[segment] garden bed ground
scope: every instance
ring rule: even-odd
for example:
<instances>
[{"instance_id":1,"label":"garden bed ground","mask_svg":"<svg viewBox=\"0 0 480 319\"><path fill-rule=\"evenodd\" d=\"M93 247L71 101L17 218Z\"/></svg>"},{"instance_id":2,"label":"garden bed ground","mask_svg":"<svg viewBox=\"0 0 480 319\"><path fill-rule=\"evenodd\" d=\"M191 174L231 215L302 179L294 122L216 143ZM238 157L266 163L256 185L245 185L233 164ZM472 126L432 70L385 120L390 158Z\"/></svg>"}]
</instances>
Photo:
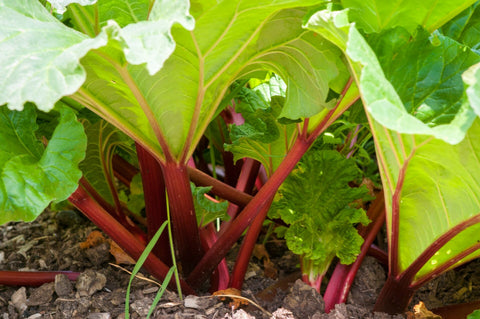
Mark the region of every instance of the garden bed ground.
<instances>
[{"instance_id":1,"label":"garden bed ground","mask_svg":"<svg viewBox=\"0 0 480 319\"><path fill-rule=\"evenodd\" d=\"M33 223L11 223L0 227L0 270L65 270L82 272L82 279L72 283L64 277L58 277L56 282L37 287L12 287L0 286L0 319L29 318L86 318L93 319L124 318L124 302L129 276L126 272L111 265L114 259L109 252L109 244L105 242L94 247L83 249L79 246L96 227L72 210L55 214L45 212ZM227 302L211 296L189 296L182 302L175 293L166 291L151 318L303 318L403 318L404 316L391 316L384 314L372 314L371 310L376 297L385 279L385 270L372 258L366 259L355 282L346 305L340 305L328 315L323 313L323 302L319 294L297 280L299 276L296 257L288 252L282 243L271 243L265 246L277 270L279 279L274 280L265 276L262 263L254 258L250 266L242 295L258 305L250 303L239 310L233 310ZM480 299L480 261L439 277L416 294L412 305L421 300L430 309L450 304ZM132 318L144 318L159 287L148 281L137 279L133 283L130 314Z\"/></svg>"}]
</instances>

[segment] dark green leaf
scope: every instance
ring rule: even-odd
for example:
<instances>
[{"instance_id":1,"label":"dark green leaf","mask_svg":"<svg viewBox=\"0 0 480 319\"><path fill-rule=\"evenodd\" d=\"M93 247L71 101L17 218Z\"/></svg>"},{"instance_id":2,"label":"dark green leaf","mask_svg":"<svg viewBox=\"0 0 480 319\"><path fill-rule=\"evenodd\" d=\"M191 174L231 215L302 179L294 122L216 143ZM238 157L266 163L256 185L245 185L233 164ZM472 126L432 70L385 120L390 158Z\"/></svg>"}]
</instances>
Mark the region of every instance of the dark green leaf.
<instances>
[{"instance_id":1,"label":"dark green leaf","mask_svg":"<svg viewBox=\"0 0 480 319\"><path fill-rule=\"evenodd\" d=\"M431 36L423 30L417 30L416 36L412 39L406 30L401 28L396 28L377 34L369 36L367 40L377 56L387 80L393 85L403 104L406 111L431 127L443 124L449 124L460 110L464 101L464 92L461 74L472 65L480 61L480 56L466 47L451 39L438 33Z\"/></svg>"}]
</instances>

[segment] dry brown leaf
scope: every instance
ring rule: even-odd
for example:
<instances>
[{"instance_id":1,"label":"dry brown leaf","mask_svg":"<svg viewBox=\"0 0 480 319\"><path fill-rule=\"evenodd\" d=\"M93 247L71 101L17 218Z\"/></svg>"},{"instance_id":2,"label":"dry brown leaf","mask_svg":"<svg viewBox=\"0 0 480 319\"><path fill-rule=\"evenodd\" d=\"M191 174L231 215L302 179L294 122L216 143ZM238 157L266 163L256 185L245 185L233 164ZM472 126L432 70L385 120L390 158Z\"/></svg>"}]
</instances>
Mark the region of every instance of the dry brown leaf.
<instances>
[{"instance_id":1,"label":"dry brown leaf","mask_svg":"<svg viewBox=\"0 0 480 319\"><path fill-rule=\"evenodd\" d=\"M269 255L265 247L265 245L261 244L256 244L253 251L253 256L260 260L264 259L263 260L264 268L264 272L265 276L269 278L276 279L278 276L278 272L274 265L270 260Z\"/></svg>"},{"instance_id":2,"label":"dry brown leaf","mask_svg":"<svg viewBox=\"0 0 480 319\"><path fill-rule=\"evenodd\" d=\"M424 303L420 301L417 305L415 305L413 309L414 313L411 312L407 312L407 319L442 319L442 317L433 313L426 308Z\"/></svg>"},{"instance_id":3,"label":"dry brown leaf","mask_svg":"<svg viewBox=\"0 0 480 319\"><path fill-rule=\"evenodd\" d=\"M93 247L95 247L106 241L105 237L103 235L100 231L95 230L90 233L87 238L84 242L79 243L79 245L81 249L85 249Z\"/></svg>"},{"instance_id":4,"label":"dry brown leaf","mask_svg":"<svg viewBox=\"0 0 480 319\"><path fill-rule=\"evenodd\" d=\"M237 309L242 306L244 305L248 305L249 304L248 300L244 299L241 295L241 291L235 288L227 288L227 289L214 292L213 295L218 296L220 300L225 301L228 299L226 298L233 300L228 304L235 309ZM242 297L240 298L236 298L235 296Z\"/></svg>"},{"instance_id":5,"label":"dry brown leaf","mask_svg":"<svg viewBox=\"0 0 480 319\"><path fill-rule=\"evenodd\" d=\"M255 244L253 252L252 251L253 256L260 260L261 260L264 258L268 260L269 260L269 256L264 244Z\"/></svg>"},{"instance_id":6,"label":"dry brown leaf","mask_svg":"<svg viewBox=\"0 0 480 319\"><path fill-rule=\"evenodd\" d=\"M135 264L135 260L128 255L124 250L117 245L113 240L109 239L108 241L110 245L110 248L109 252L114 256L116 265L117 264Z\"/></svg>"},{"instance_id":7,"label":"dry brown leaf","mask_svg":"<svg viewBox=\"0 0 480 319\"><path fill-rule=\"evenodd\" d=\"M274 263L269 260L270 259L265 259L264 262L264 274L267 278L276 279L278 278L278 271L275 267Z\"/></svg>"}]
</instances>

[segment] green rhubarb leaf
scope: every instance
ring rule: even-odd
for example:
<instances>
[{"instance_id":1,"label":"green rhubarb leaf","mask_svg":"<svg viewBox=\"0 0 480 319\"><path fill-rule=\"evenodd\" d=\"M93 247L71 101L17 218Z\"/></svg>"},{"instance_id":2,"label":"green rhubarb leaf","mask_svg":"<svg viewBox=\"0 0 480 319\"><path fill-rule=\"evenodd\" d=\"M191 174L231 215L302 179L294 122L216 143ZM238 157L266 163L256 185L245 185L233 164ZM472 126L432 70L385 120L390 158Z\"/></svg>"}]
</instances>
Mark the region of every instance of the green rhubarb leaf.
<instances>
[{"instance_id":1,"label":"green rhubarb leaf","mask_svg":"<svg viewBox=\"0 0 480 319\"><path fill-rule=\"evenodd\" d=\"M480 137L480 121L476 119L463 141L455 145L451 145L441 140L426 136L399 134L386 128L375 122L371 130L377 142L377 156L384 186L387 212L387 225L392 228L392 207L399 206L398 259L399 273L406 270L426 249L456 225L478 216L480 209L480 149L477 142ZM459 234L430 259L417 274L416 279L420 279L459 254L477 244L480 224L475 224ZM479 255L477 251L458 261L454 266L458 265ZM393 197L395 192L399 194L398 198Z\"/></svg>"},{"instance_id":2,"label":"green rhubarb leaf","mask_svg":"<svg viewBox=\"0 0 480 319\"><path fill-rule=\"evenodd\" d=\"M26 105L24 111L11 111L4 107L0 109L0 120L2 128L0 133L2 142L0 148L0 172L1 176L0 187L0 223L19 220L30 221L34 219L47 207L50 202L59 202L66 199L78 186L78 181L81 176L81 172L78 168L78 164L85 157L86 139L82 125L77 121L73 112L66 107L59 107L60 115L59 123L45 149L35 137L36 125L36 112L32 106Z\"/></svg>"},{"instance_id":3,"label":"green rhubarb leaf","mask_svg":"<svg viewBox=\"0 0 480 319\"><path fill-rule=\"evenodd\" d=\"M63 25L55 18L37 1L23 0L4 0L0 4L0 65L3 75L0 81L0 105L7 104L10 109L22 111L24 103L29 101L35 103L40 110L49 111L62 96L73 94L83 84L86 74L78 62L88 51L106 44L106 34L92 39Z\"/></svg>"},{"instance_id":4,"label":"green rhubarb leaf","mask_svg":"<svg viewBox=\"0 0 480 319\"><path fill-rule=\"evenodd\" d=\"M330 106L326 101L329 88L339 92L347 81L348 75L339 50L328 42L301 28L301 21L307 9L295 9L320 4L321 0L284 0L271 3L260 3L254 0L213 2L204 3L194 2L196 19L193 32L193 19L188 13L189 1L155 1L147 19L144 15L144 3L139 0L119 1L118 7L139 5L142 9L130 11L106 23L92 19L92 7L97 9L99 19L105 19L112 6L96 4L80 12L84 7L72 3L71 21L75 28L91 36L100 32L96 38L90 39L73 29L69 29L54 18L40 5L29 7L26 0L18 2L9 0L0 9L0 16L5 26L0 29L0 39L10 39L0 43L0 51L15 53L0 57L0 68L19 70L0 83L0 104L8 103L10 108L21 108L26 101L31 101L46 111L62 96L73 94L75 100L91 109L147 147L160 159L165 158L165 151L176 161L186 161L191 155L209 123L214 117L227 89L237 78L246 77L259 71L272 71L281 76L289 87L285 105L280 116L296 120L316 114ZM75 70L76 82L63 88L67 72L59 72L60 80L49 82L51 69L68 67ZM66 62L53 58L54 53L70 56L71 41L80 48L74 51L75 58ZM85 82L83 66L89 75ZM25 40L13 35L24 34ZM51 85L55 94L48 94ZM87 53L92 47L99 48ZM77 61L82 57L81 66Z\"/></svg>"},{"instance_id":5,"label":"green rhubarb leaf","mask_svg":"<svg viewBox=\"0 0 480 319\"><path fill-rule=\"evenodd\" d=\"M339 257L342 263L352 263L360 251L363 240L356 230L354 226L359 223L366 225L369 221L364 211L350 207L353 201L367 197L368 192L365 187L355 188L350 187L349 183L360 177L360 173L352 159L346 159L336 151L326 150L312 150L305 155L280 188L278 201L275 205L277 212L285 223L290 225L285 235L289 249L311 262L315 267L308 270L309 274L320 275L324 273L335 256Z\"/></svg>"},{"instance_id":6,"label":"green rhubarb leaf","mask_svg":"<svg viewBox=\"0 0 480 319\"><path fill-rule=\"evenodd\" d=\"M210 199L205 196L211 189L211 187L197 187L191 182L191 188L193 196L196 215L197 215L197 220L199 227L203 227L219 218L223 220L228 220L229 218L227 212L228 202L224 201L220 202L216 202Z\"/></svg>"},{"instance_id":7,"label":"green rhubarb leaf","mask_svg":"<svg viewBox=\"0 0 480 319\"><path fill-rule=\"evenodd\" d=\"M108 202L114 206L114 196L117 196L115 187L115 183L111 163L116 148L121 147L127 148L130 140L123 133L107 122L101 120L93 124L86 121L83 122L88 141L86 155L86 159L79 164L85 178L94 189Z\"/></svg>"},{"instance_id":8,"label":"green rhubarb leaf","mask_svg":"<svg viewBox=\"0 0 480 319\"><path fill-rule=\"evenodd\" d=\"M468 47L478 54L480 54L480 41L479 37L480 31L480 3L476 2L475 4L465 10L454 19L445 24L440 30L444 35L449 37Z\"/></svg>"},{"instance_id":9,"label":"green rhubarb leaf","mask_svg":"<svg viewBox=\"0 0 480 319\"><path fill-rule=\"evenodd\" d=\"M430 127L434 127L443 124L449 124L460 110L464 99L464 92L461 74L473 64L480 62L480 56L471 50L448 37L435 32L432 36L422 30L418 30L415 38L411 39L406 30L401 28L396 28L369 37L368 41L377 57L387 80L393 85L403 104L406 111Z\"/></svg>"},{"instance_id":10,"label":"green rhubarb leaf","mask_svg":"<svg viewBox=\"0 0 480 319\"><path fill-rule=\"evenodd\" d=\"M475 52L453 40L438 33L427 38L426 34L420 30L414 38L410 39L409 33L403 29L399 28L368 36L369 44L356 28L354 24L346 24L345 12L334 14L324 10L316 13L307 22L306 27L335 40L338 46L345 50L358 82L362 98L369 113L381 124L400 133L432 135L453 144L460 142L473 121L475 116L465 99L462 92L461 73L478 61L479 57ZM337 17L342 15L343 19Z\"/></svg>"},{"instance_id":11,"label":"green rhubarb leaf","mask_svg":"<svg viewBox=\"0 0 480 319\"><path fill-rule=\"evenodd\" d=\"M233 152L235 161L245 157L249 157L257 160L264 165L268 175L271 175L281 163L295 139L296 133L296 124L281 124L276 120L281 111L284 102L284 98L280 96L275 96L271 98L270 107L267 101L258 93L248 89L244 89L244 99L236 106L236 111L242 114L245 121L243 125L231 125L230 137L233 143L225 145L225 150Z\"/></svg>"},{"instance_id":12,"label":"green rhubarb leaf","mask_svg":"<svg viewBox=\"0 0 480 319\"><path fill-rule=\"evenodd\" d=\"M227 89L237 78L246 77L259 71L270 70L281 76L289 86L285 105L280 116L295 119L312 116L327 107L326 99L330 84L339 77L335 89L340 90L347 80L344 73L340 76L338 68L343 65L340 59L340 52L336 48L312 33L301 28L301 22L306 9L287 9L292 7L313 5L319 1L280 1L267 5L251 0L239 2L226 1L205 10L200 16L196 17L196 25L193 32L174 27L172 33L177 45L176 50L158 73L150 77L142 67L129 67L128 71L145 100L143 105L150 109L157 124L174 158L185 160L189 158L209 123L214 117Z\"/></svg>"},{"instance_id":13,"label":"green rhubarb leaf","mask_svg":"<svg viewBox=\"0 0 480 319\"><path fill-rule=\"evenodd\" d=\"M104 28L113 30L110 35L120 42L127 61L132 64L137 65L146 63L146 68L151 75L159 71L165 61L174 51L175 43L171 34L171 29L174 24L179 23L188 30L192 30L194 26L194 19L189 13L189 0L170 1L160 0L155 1L149 12L151 1L147 0L129 0L125 1L113 0L105 0L100 2L94 7L85 8L78 6L73 6L68 14L74 28L90 35L97 29ZM95 26L93 31L91 25Z\"/></svg>"},{"instance_id":14,"label":"green rhubarb leaf","mask_svg":"<svg viewBox=\"0 0 480 319\"><path fill-rule=\"evenodd\" d=\"M439 46L441 51L433 54L435 56L444 52L445 56L442 60L429 60L428 56L418 62L413 59L406 58L403 64L412 63L416 68L410 71L406 69L405 73L415 77L415 87L421 92L416 97L416 91L406 88L400 80L401 76L392 77L391 81L387 78L375 54L357 30L352 26L350 30L347 52L351 59L362 64L363 68L357 76L359 77L361 93L367 108L374 118L385 126L402 133L413 134L429 134L453 144L458 143L463 139L475 116L461 94L458 94L459 79L463 71L478 60L478 56L458 46L447 38L437 37L443 43ZM440 117L444 114L448 114L449 124L431 126L422 122L422 117L427 120L431 118ZM425 110L424 114L410 114L409 110L418 110ZM401 97L410 102L410 109L406 107L402 101ZM445 94L445 90L452 91L453 95ZM416 46L416 50L422 50ZM412 51L408 54L412 57ZM455 58L460 55L460 59Z\"/></svg>"},{"instance_id":15,"label":"green rhubarb leaf","mask_svg":"<svg viewBox=\"0 0 480 319\"><path fill-rule=\"evenodd\" d=\"M0 84L0 104L8 104L9 108L21 110L25 102L30 101L35 103L39 109L49 111L61 97L75 93L85 81L86 74L79 61L88 51L106 45L108 37L116 39L115 43L120 45L128 61L133 64L145 64L150 73L157 72L174 49L175 45L169 30L175 22L180 23L189 29L193 29L193 19L188 13L188 1L156 1L150 13L148 21L139 21L139 13L135 11L135 0L129 5L131 22L137 22L120 29L116 22L110 21L96 38L89 38L85 35L65 26L55 18L39 3L26 0L17 1L5 0L0 5L0 51L4 52L0 58L0 68L6 72ZM111 1L100 6L101 17L110 18L103 13L112 12L111 7L119 3ZM120 23L127 24L125 14L118 17ZM121 1L124 7L126 2ZM147 17L143 9L143 14Z\"/></svg>"},{"instance_id":16,"label":"green rhubarb leaf","mask_svg":"<svg viewBox=\"0 0 480 319\"><path fill-rule=\"evenodd\" d=\"M357 23L358 27L368 33L377 32L398 26L406 28L412 34L419 25L431 32L444 24L475 2L475 0L445 0L440 2L436 0L429 0L420 2L413 0L396 0L392 1L376 0L341 0L342 5L349 10L349 14L350 20Z\"/></svg>"}]
</instances>

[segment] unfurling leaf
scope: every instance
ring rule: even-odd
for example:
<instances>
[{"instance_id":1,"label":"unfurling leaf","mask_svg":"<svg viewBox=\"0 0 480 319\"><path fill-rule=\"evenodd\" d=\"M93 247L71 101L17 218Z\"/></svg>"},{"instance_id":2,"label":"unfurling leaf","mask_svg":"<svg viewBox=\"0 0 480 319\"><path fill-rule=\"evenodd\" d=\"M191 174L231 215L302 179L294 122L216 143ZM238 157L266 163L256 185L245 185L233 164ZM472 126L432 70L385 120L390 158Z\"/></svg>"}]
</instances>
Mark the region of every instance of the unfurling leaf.
<instances>
[{"instance_id":1,"label":"unfurling leaf","mask_svg":"<svg viewBox=\"0 0 480 319\"><path fill-rule=\"evenodd\" d=\"M325 150L319 151L311 149L304 157L279 190L279 200L276 205L278 213L284 222L290 225L285 235L289 249L302 257L303 272L313 277L324 274L333 258L337 255L342 263L348 264L353 262L359 252L363 240L354 227L357 223L368 224L369 220L363 210L351 207L351 203L358 199L367 197L368 190L364 187L356 188L349 187L349 183L361 176L353 159L346 159L336 151Z\"/></svg>"},{"instance_id":2,"label":"unfurling leaf","mask_svg":"<svg viewBox=\"0 0 480 319\"><path fill-rule=\"evenodd\" d=\"M222 202L218 202L211 199L207 198L206 194L210 191L211 187L197 187L191 182L191 188L193 196L194 201L195 211L197 215L197 220L199 227L203 227L212 222L218 218L225 220L229 219L227 212L228 202L224 201Z\"/></svg>"}]
</instances>

